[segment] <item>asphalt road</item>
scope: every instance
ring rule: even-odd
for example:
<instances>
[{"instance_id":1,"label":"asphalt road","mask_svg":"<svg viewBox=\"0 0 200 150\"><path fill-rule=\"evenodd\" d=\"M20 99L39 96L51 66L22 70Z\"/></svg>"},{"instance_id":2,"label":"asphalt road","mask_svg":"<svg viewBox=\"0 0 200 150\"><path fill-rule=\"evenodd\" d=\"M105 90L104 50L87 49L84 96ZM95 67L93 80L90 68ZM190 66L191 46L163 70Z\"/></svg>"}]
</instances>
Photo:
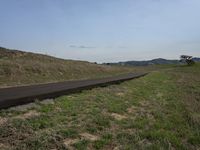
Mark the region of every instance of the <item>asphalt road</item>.
<instances>
[{"instance_id":1,"label":"asphalt road","mask_svg":"<svg viewBox=\"0 0 200 150\"><path fill-rule=\"evenodd\" d=\"M85 89L90 89L94 87L101 86L105 86L109 84L119 83L120 82L144 76L147 74L142 74L128 73L130 74L126 74L117 76L98 79L85 80L69 81L54 83L43 84L26 86L17 87L1 88L0 89L0 109L7 108L12 107L10 106L15 106L32 102L36 100L36 99L41 100L43 100L49 98L54 98L59 96L73 93L78 92Z\"/></svg>"}]
</instances>

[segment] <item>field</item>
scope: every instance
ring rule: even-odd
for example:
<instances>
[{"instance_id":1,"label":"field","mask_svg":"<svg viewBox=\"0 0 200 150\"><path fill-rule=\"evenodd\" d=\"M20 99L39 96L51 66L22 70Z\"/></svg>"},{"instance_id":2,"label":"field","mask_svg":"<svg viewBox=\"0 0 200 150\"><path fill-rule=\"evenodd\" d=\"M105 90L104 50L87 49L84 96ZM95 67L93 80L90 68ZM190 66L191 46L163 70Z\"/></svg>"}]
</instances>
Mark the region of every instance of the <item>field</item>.
<instances>
[{"instance_id":1,"label":"field","mask_svg":"<svg viewBox=\"0 0 200 150\"><path fill-rule=\"evenodd\" d=\"M200 145L200 63L193 66L169 66L153 71L148 75L142 78L124 82L120 84L97 88L90 90L85 90L80 93L59 97L55 99L51 99L41 102L37 101L31 104L0 111L0 149L34 150L59 149L104 149L108 150L112 149L116 150L125 149L183 149L194 150L199 149Z\"/></svg>"}]
</instances>

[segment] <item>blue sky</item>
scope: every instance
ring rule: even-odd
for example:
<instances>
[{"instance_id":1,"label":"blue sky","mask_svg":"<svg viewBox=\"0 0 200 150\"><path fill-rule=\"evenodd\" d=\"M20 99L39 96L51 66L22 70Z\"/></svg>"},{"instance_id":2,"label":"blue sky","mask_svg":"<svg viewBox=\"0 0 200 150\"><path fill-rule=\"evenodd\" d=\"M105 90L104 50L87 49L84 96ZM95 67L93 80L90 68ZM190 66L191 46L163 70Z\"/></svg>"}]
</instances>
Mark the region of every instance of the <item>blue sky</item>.
<instances>
[{"instance_id":1,"label":"blue sky","mask_svg":"<svg viewBox=\"0 0 200 150\"><path fill-rule=\"evenodd\" d=\"M182 54L187 54L195 56L200 56L200 0L0 0L0 46L9 48L18 49L51 55L68 59L75 59L102 62L108 62L130 60L143 60L161 57L171 59L178 58Z\"/></svg>"}]
</instances>

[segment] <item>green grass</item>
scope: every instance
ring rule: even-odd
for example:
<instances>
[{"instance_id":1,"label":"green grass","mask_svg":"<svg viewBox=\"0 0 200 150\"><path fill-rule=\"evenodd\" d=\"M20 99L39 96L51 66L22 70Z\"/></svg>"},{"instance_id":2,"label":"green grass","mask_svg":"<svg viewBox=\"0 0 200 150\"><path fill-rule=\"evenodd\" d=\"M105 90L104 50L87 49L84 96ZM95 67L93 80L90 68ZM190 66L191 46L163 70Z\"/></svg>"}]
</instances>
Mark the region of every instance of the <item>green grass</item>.
<instances>
[{"instance_id":1,"label":"green grass","mask_svg":"<svg viewBox=\"0 0 200 150\"><path fill-rule=\"evenodd\" d=\"M78 150L87 150L87 146L89 142L86 140L81 140L73 145L75 149L76 148Z\"/></svg>"},{"instance_id":2,"label":"green grass","mask_svg":"<svg viewBox=\"0 0 200 150\"><path fill-rule=\"evenodd\" d=\"M121 84L107 86L83 91L80 93L59 97L55 99L54 103L47 104L43 104L39 102L34 107L21 111L20 108L16 109L0 110L0 120L8 120L0 125L0 145L6 149L42 149L66 149L72 147L76 149L131 149L181 149L197 150L200 146L200 63L193 66L173 66L152 72L145 77L121 83ZM39 112L40 116L29 116L28 118L22 119L24 115L31 111ZM64 143L71 140L75 141L68 145ZM83 136L83 132L92 136L87 137Z\"/></svg>"}]
</instances>

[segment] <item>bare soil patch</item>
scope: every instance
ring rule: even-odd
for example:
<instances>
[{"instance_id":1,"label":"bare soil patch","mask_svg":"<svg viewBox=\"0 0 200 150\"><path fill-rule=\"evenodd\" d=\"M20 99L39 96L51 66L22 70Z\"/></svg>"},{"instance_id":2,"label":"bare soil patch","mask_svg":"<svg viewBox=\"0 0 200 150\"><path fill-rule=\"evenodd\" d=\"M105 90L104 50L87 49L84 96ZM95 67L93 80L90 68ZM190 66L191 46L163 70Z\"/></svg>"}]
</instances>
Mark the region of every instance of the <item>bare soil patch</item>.
<instances>
[{"instance_id":1,"label":"bare soil patch","mask_svg":"<svg viewBox=\"0 0 200 150\"><path fill-rule=\"evenodd\" d=\"M9 148L9 146L2 143L0 143L0 150L4 150Z\"/></svg>"},{"instance_id":2,"label":"bare soil patch","mask_svg":"<svg viewBox=\"0 0 200 150\"><path fill-rule=\"evenodd\" d=\"M124 96L126 94L122 92L119 92L115 94L118 96Z\"/></svg>"},{"instance_id":3,"label":"bare soil patch","mask_svg":"<svg viewBox=\"0 0 200 150\"><path fill-rule=\"evenodd\" d=\"M32 111L27 112L24 114L19 115L13 118L22 119L23 120L32 118L42 115L40 113L34 110L30 110Z\"/></svg>"},{"instance_id":4,"label":"bare soil patch","mask_svg":"<svg viewBox=\"0 0 200 150\"><path fill-rule=\"evenodd\" d=\"M8 120L9 119L0 117L0 126L6 123Z\"/></svg>"},{"instance_id":5,"label":"bare soil patch","mask_svg":"<svg viewBox=\"0 0 200 150\"><path fill-rule=\"evenodd\" d=\"M39 102L42 104L54 104L54 102L55 104L54 99L46 99L42 101Z\"/></svg>"},{"instance_id":6,"label":"bare soil patch","mask_svg":"<svg viewBox=\"0 0 200 150\"><path fill-rule=\"evenodd\" d=\"M71 146L79 141L79 139L65 139L63 142L64 146L68 149L70 150L74 150L75 149Z\"/></svg>"},{"instance_id":7,"label":"bare soil patch","mask_svg":"<svg viewBox=\"0 0 200 150\"><path fill-rule=\"evenodd\" d=\"M120 120L128 118L127 117L127 116L115 113L112 113L111 116L117 120Z\"/></svg>"},{"instance_id":8,"label":"bare soil patch","mask_svg":"<svg viewBox=\"0 0 200 150\"><path fill-rule=\"evenodd\" d=\"M121 149L117 146L116 148L115 146L113 150L119 150Z\"/></svg>"},{"instance_id":9,"label":"bare soil patch","mask_svg":"<svg viewBox=\"0 0 200 150\"><path fill-rule=\"evenodd\" d=\"M150 106L150 102L145 100L146 101L141 101L139 104L141 105L139 106L146 107Z\"/></svg>"},{"instance_id":10,"label":"bare soil patch","mask_svg":"<svg viewBox=\"0 0 200 150\"><path fill-rule=\"evenodd\" d=\"M81 133L80 135L85 139L92 141L95 141L99 139L99 137L98 136L87 133Z\"/></svg>"},{"instance_id":11,"label":"bare soil patch","mask_svg":"<svg viewBox=\"0 0 200 150\"><path fill-rule=\"evenodd\" d=\"M142 140L137 143L142 146L140 147L146 146L150 146L152 144L149 140L145 139Z\"/></svg>"},{"instance_id":12,"label":"bare soil patch","mask_svg":"<svg viewBox=\"0 0 200 150\"><path fill-rule=\"evenodd\" d=\"M163 93L159 92L157 92L156 97L161 98L163 97Z\"/></svg>"},{"instance_id":13,"label":"bare soil patch","mask_svg":"<svg viewBox=\"0 0 200 150\"><path fill-rule=\"evenodd\" d=\"M134 113L139 109L137 107L133 106L127 109L128 114L129 113Z\"/></svg>"},{"instance_id":14,"label":"bare soil patch","mask_svg":"<svg viewBox=\"0 0 200 150\"><path fill-rule=\"evenodd\" d=\"M39 107L40 106L35 103L29 103L27 104L21 105L9 108L10 110L19 111L23 111L21 112L26 111L30 109Z\"/></svg>"}]
</instances>

